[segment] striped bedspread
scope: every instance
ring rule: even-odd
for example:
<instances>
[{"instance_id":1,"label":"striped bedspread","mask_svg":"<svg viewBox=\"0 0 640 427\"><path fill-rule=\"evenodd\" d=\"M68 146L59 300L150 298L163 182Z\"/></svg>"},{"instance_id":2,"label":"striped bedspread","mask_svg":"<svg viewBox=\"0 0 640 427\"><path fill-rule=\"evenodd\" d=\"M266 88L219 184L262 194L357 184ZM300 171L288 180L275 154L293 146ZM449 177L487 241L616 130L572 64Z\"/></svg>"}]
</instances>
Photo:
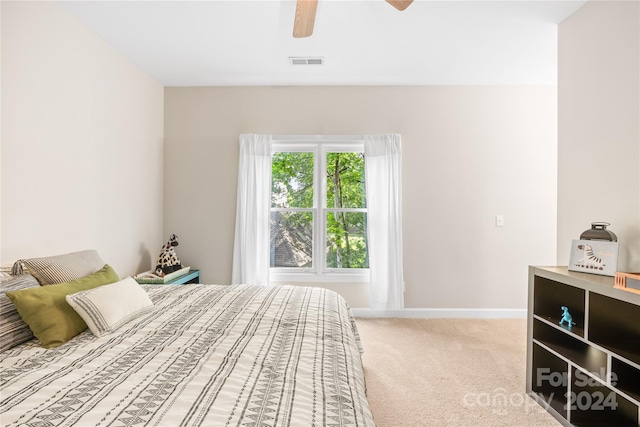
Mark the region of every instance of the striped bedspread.
<instances>
[{"instance_id":1,"label":"striped bedspread","mask_svg":"<svg viewBox=\"0 0 640 427\"><path fill-rule=\"evenodd\" d=\"M112 334L97 339L88 330L58 348L45 350L32 341L0 354L0 425L5 426L249 426L374 426L366 397L358 334L347 303L336 293L318 288L197 285L169 286L144 285L155 305L154 311L134 320Z\"/></svg>"}]
</instances>

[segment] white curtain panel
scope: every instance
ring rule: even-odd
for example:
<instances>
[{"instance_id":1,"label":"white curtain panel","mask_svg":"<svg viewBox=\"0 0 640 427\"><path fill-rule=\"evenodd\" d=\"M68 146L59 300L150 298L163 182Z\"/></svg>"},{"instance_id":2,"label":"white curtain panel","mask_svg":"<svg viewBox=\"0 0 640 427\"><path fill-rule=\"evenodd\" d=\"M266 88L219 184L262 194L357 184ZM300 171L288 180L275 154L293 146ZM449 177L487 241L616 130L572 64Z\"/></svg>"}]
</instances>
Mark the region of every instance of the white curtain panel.
<instances>
[{"instance_id":1,"label":"white curtain panel","mask_svg":"<svg viewBox=\"0 0 640 427\"><path fill-rule=\"evenodd\" d=\"M240 151L239 162L237 203L233 263L232 284L269 285L270 249L269 232L271 165L271 135L251 134L242 134L239 139Z\"/></svg>"},{"instance_id":2,"label":"white curtain panel","mask_svg":"<svg viewBox=\"0 0 640 427\"><path fill-rule=\"evenodd\" d=\"M365 135L365 164L368 217L368 237L370 284L370 308L377 310L391 310L400 309L404 307L403 288L402 206L402 168L401 137L397 134L387 134L383 135Z\"/></svg>"}]
</instances>

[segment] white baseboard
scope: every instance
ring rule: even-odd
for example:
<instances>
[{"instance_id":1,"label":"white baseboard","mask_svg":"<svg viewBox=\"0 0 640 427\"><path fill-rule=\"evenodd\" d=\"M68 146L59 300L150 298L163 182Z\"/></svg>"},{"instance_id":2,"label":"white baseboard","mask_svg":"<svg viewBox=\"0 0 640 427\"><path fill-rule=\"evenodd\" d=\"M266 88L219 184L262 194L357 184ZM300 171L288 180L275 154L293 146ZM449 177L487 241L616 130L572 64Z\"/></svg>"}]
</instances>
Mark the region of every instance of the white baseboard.
<instances>
[{"instance_id":1,"label":"white baseboard","mask_svg":"<svg viewBox=\"0 0 640 427\"><path fill-rule=\"evenodd\" d=\"M509 319L514 318L523 319L527 317L527 309L441 309L431 308L417 309L383 310L374 310L366 308L351 308L355 317L370 318L468 318L491 319Z\"/></svg>"}]
</instances>

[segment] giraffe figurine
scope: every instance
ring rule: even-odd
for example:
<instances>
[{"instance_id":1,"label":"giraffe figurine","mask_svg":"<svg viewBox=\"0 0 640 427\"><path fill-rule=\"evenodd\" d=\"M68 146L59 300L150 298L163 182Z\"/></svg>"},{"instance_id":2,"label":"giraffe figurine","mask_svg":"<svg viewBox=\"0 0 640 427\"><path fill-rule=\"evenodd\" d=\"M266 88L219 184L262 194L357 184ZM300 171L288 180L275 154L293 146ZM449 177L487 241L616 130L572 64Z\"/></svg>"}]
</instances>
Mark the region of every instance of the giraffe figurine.
<instances>
[{"instance_id":1,"label":"giraffe figurine","mask_svg":"<svg viewBox=\"0 0 640 427\"><path fill-rule=\"evenodd\" d=\"M169 238L168 242L163 246L156 265L155 275L162 277L168 274L183 268L179 259L175 251L174 247L178 246L178 237L173 233Z\"/></svg>"}]
</instances>

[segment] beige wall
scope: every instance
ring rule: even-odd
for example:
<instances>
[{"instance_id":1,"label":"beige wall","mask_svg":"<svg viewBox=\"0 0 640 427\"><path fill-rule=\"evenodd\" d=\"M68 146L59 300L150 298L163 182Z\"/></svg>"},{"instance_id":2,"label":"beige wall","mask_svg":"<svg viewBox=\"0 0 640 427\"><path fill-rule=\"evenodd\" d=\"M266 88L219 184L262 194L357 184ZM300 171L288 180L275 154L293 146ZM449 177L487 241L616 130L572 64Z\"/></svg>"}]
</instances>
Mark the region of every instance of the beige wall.
<instances>
[{"instance_id":1,"label":"beige wall","mask_svg":"<svg viewBox=\"0 0 640 427\"><path fill-rule=\"evenodd\" d=\"M578 238L581 232L589 228L592 221L605 221L611 223L610 229L617 234L621 250L618 268L622 271L640 271L640 3L636 1L591 1L559 25L559 86L558 215L558 264L567 265L571 240Z\"/></svg>"},{"instance_id":2,"label":"beige wall","mask_svg":"<svg viewBox=\"0 0 640 427\"><path fill-rule=\"evenodd\" d=\"M205 283L230 283L236 199L238 136L242 133L302 134L354 134L399 132L403 138L405 308L526 308L527 265L532 264L554 264L556 257L556 168L557 131L556 89L552 87L239 87L165 88L165 234L176 233L180 238L179 254L183 261L201 269ZM334 285L355 308L367 306L367 288L363 285ZM497 213L505 215L505 227L494 226Z\"/></svg>"},{"instance_id":3,"label":"beige wall","mask_svg":"<svg viewBox=\"0 0 640 427\"><path fill-rule=\"evenodd\" d=\"M2 113L2 101L1 103L2 95L2 68L0 65L0 211L1 213L2 187L2 164L1 160L2 144L2 119L1 121ZM2 7L0 3L0 62L1 64L2 52L2 45L1 41L2 27ZM0 213L0 261L2 259L2 217Z\"/></svg>"},{"instance_id":4,"label":"beige wall","mask_svg":"<svg viewBox=\"0 0 640 427\"><path fill-rule=\"evenodd\" d=\"M237 135L248 132L283 134L349 134L400 132L404 142L405 307L410 308L525 308L527 264L554 264L556 255L556 92L554 87L305 87L175 88L162 88L53 2L2 2L2 199L1 262L93 247L124 276L149 268L167 235L174 232L181 238L178 252L184 263L201 268L205 283L230 282L237 178ZM345 295L354 307L367 306L366 284L341 284L329 286ZM505 214L505 228L494 227L496 214Z\"/></svg>"},{"instance_id":5,"label":"beige wall","mask_svg":"<svg viewBox=\"0 0 640 427\"><path fill-rule=\"evenodd\" d=\"M1 173L2 263L9 263L18 258L49 255L94 247L122 276L150 268L162 246L163 150L163 88L54 2L3 2L2 7L2 130Z\"/></svg>"}]
</instances>

